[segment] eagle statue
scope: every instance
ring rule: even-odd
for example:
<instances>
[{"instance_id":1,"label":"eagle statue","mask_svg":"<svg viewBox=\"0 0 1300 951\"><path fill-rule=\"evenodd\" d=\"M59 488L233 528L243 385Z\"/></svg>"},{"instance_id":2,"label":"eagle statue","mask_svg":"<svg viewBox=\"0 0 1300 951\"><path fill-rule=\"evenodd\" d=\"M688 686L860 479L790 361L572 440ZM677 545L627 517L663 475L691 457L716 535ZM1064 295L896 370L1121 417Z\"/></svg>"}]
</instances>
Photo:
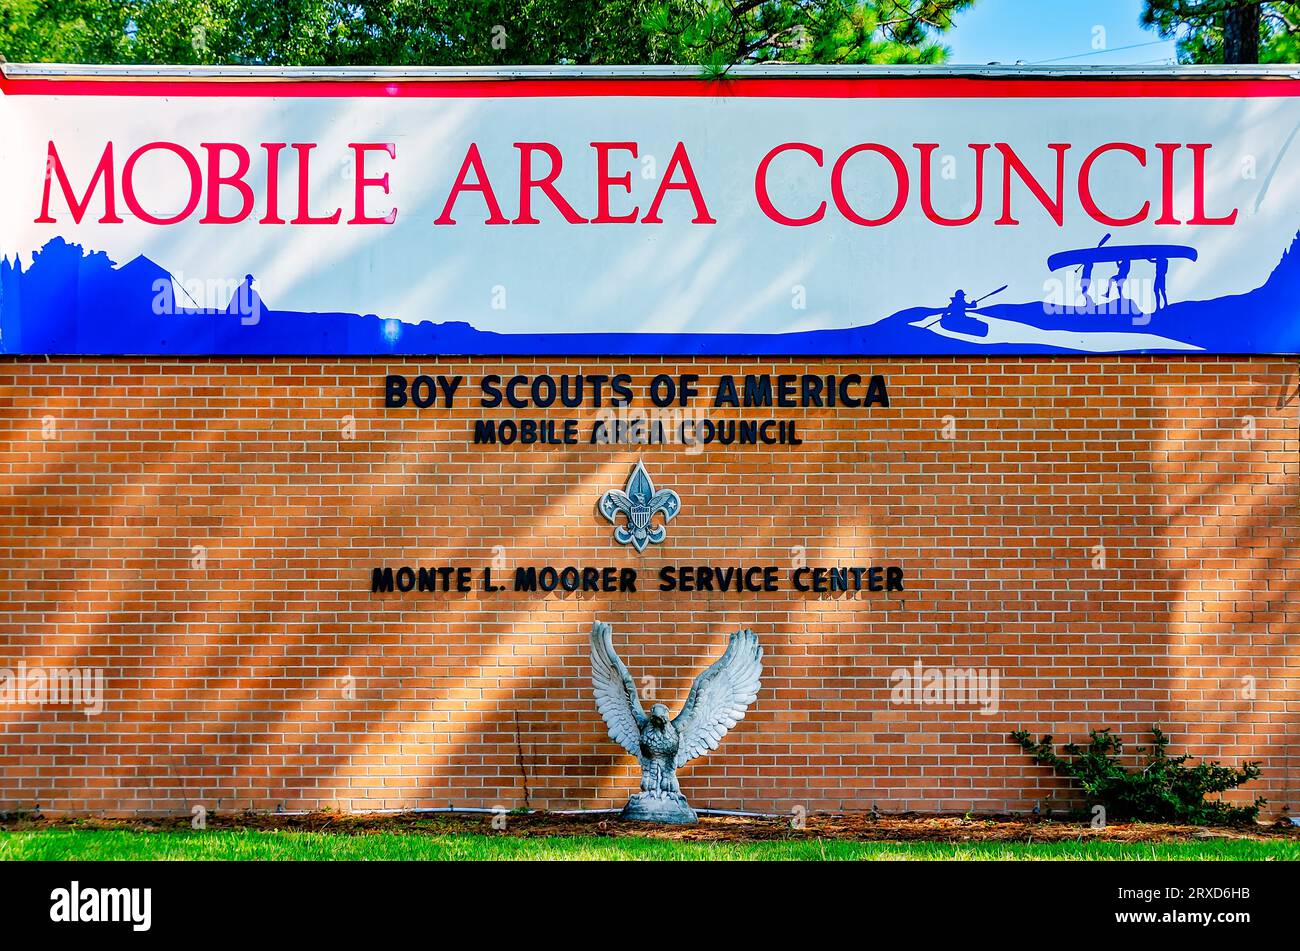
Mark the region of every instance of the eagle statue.
<instances>
[{"instance_id":1,"label":"eagle statue","mask_svg":"<svg viewBox=\"0 0 1300 951\"><path fill-rule=\"evenodd\" d=\"M708 751L716 749L725 733L742 719L760 687L763 651L755 634L746 628L731 635L726 652L696 679L679 714L670 720L667 706L655 702L647 714L638 697L634 680L612 646L612 630L608 623L594 621L590 635L593 684L597 706L608 727L608 735L639 760L643 772L639 792L631 796L620 818L669 823L694 823L697 817L680 791L675 770Z\"/></svg>"}]
</instances>

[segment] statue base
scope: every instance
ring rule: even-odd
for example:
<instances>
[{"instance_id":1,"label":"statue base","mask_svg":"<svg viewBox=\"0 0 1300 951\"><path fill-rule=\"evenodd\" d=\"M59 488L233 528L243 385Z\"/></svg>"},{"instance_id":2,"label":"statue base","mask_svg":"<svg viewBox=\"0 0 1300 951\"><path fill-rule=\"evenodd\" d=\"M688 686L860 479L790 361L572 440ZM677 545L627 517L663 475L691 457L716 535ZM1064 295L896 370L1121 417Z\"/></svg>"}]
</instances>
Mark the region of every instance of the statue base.
<instances>
[{"instance_id":1,"label":"statue base","mask_svg":"<svg viewBox=\"0 0 1300 951\"><path fill-rule=\"evenodd\" d=\"M620 819L671 824L693 824L697 822L697 816L682 795L654 796L648 793L637 793L632 795L620 815Z\"/></svg>"}]
</instances>

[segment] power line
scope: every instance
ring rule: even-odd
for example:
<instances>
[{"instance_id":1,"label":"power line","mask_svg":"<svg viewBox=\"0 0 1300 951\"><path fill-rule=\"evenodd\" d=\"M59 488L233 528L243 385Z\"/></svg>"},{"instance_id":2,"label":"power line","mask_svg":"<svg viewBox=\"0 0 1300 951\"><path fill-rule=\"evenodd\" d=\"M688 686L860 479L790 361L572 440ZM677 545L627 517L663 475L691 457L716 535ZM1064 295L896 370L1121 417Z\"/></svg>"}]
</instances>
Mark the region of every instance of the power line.
<instances>
[{"instance_id":1,"label":"power line","mask_svg":"<svg viewBox=\"0 0 1300 951\"><path fill-rule=\"evenodd\" d=\"M1098 49L1083 53L1064 56L1032 62L1027 65L1041 65L1116 52L1165 44L1167 39L1147 42L1111 48Z\"/></svg>"}]
</instances>

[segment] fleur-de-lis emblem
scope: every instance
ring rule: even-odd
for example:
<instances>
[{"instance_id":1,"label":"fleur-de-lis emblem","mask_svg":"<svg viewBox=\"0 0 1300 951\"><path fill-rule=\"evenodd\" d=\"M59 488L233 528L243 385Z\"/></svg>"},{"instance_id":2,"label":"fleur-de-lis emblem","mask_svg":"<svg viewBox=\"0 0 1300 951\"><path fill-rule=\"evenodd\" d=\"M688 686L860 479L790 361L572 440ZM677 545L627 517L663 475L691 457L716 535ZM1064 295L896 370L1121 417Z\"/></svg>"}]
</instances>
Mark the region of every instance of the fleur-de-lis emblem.
<instances>
[{"instance_id":1,"label":"fleur-de-lis emblem","mask_svg":"<svg viewBox=\"0 0 1300 951\"><path fill-rule=\"evenodd\" d=\"M624 490L611 490L604 493L598 503L599 512L612 524L616 525L614 536L619 543L633 545L639 553L649 544L662 542L666 536L666 525L680 510L681 502L677 492L667 489L656 491L652 481L639 460L631 473ZM626 516L627 526L617 525L617 519L620 513ZM653 524L655 513L663 513L663 524Z\"/></svg>"}]
</instances>

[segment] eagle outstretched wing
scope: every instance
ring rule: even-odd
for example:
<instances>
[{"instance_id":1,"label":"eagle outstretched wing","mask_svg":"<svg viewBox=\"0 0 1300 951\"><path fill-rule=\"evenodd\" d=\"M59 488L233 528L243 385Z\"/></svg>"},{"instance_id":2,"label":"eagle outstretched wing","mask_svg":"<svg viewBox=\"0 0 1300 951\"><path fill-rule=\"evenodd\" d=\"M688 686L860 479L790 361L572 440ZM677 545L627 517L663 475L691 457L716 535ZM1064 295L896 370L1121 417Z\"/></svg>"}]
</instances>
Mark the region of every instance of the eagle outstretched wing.
<instances>
[{"instance_id":1,"label":"eagle outstretched wing","mask_svg":"<svg viewBox=\"0 0 1300 951\"><path fill-rule=\"evenodd\" d=\"M611 523L615 523L617 514L621 512L626 515L630 516L631 510L631 501L623 492L611 490L603 494L600 498L598 504L599 511Z\"/></svg>"},{"instance_id":2,"label":"eagle outstretched wing","mask_svg":"<svg viewBox=\"0 0 1300 951\"><path fill-rule=\"evenodd\" d=\"M664 489L655 492L649 502L649 507L652 513L658 511L663 513L665 522L670 521L678 512L680 508L680 498L674 490Z\"/></svg>"},{"instance_id":3,"label":"eagle outstretched wing","mask_svg":"<svg viewBox=\"0 0 1300 951\"><path fill-rule=\"evenodd\" d=\"M640 730L647 721L647 716L639 700L634 682L628 670L613 648L610 624L602 622L593 622L590 638L591 644L592 679L597 708L607 724L609 737L621 745L633 756L640 757Z\"/></svg>"},{"instance_id":4,"label":"eagle outstretched wing","mask_svg":"<svg viewBox=\"0 0 1300 951\"><path fill-rule=\"evenodd\" d=\"M681 711L672 722L679 734L679 745L674 767L680 767L697 756L717 748L723 735L744 717L747 707L756 698L762 672L762 649L752 630L745 629L731 635L725 654L697 678Z\"/></svg>"}]
</instances>

